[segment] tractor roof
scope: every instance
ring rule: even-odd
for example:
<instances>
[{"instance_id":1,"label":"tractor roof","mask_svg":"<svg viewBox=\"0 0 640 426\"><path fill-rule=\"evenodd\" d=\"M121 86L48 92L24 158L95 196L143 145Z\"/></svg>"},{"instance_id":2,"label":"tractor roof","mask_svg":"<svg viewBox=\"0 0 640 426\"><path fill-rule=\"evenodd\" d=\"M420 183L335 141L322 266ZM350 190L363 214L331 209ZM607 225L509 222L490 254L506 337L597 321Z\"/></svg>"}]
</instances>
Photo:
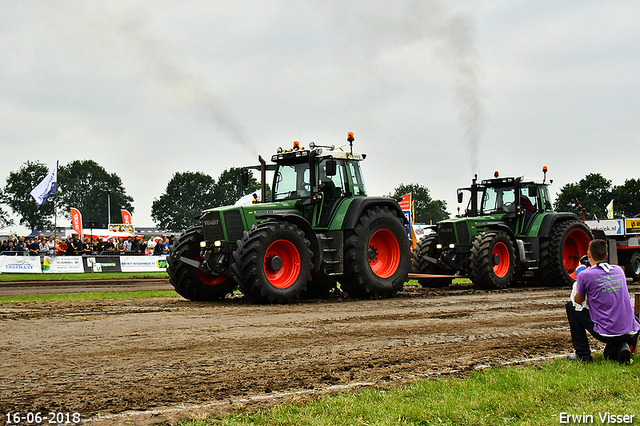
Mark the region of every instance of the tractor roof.
<instances>
[{"instance_id":1,"label":"tractor roof","mask_svg":"<svg viewBox=\"0 0 640 426\"><path fill-rule=\"evenodd\" d=\"M288 150L278 149L278 153L272 156L271 161L274 162L296 162L303 159L307 160L312 150L315 150L317 158L331 158L352 160L357 161L361 161L366 158L366 154L354 153L343 151L342 149L345 145L336 148L335 146L328 147L312 145L310 149L300 148L296 141L293 148Z\"/></svg>"},{"instance_id":2,"label":"tractor roof","mask_svg":"<svg viewBox=\"0 0 640 426\"><path fill-rule=\"evenodd\" d=\"M538 178L512 177L501 177L499 178L482 180L481 184L485 186L502 186L513 185L517 181L521 184L532 183L538 185L548 184L551 183L550 181Z\"/></svg>"}]
</instances>

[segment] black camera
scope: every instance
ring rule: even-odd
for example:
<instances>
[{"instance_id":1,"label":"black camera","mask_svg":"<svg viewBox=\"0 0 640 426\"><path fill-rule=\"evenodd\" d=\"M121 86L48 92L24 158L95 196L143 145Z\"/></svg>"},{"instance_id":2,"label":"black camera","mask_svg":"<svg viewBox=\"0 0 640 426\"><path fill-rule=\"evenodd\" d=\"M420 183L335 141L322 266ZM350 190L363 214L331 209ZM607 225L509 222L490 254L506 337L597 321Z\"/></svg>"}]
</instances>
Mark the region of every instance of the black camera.
<instances>
[{"instance_id":1,"label":"black camera","mask_svg":"<svg viewBox=\"0 0 640 426\"><path fill-rule=\"evenodd\" d=\"M592 266L591 265L589 259L587 255L583 255L580 259L580 263L585 266L588 267Z\"/></svg>"}]
</instances>

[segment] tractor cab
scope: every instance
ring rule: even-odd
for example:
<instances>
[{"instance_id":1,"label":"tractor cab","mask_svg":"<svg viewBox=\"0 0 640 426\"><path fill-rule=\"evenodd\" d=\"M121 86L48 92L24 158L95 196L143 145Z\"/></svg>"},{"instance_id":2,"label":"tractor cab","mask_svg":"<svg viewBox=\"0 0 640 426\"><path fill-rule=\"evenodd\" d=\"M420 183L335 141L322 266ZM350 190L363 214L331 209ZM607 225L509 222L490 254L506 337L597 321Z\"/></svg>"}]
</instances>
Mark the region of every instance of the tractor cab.
<instances>
[{"instance_id":1,"label":"tractor cab","mask_svg":"<svg viewBox=\"0 0 640 426\"><path fill-rule=\"evenodd\" d=\"M286 150L279 148L277 154L272 156L274 175L273 181L272 202L284 202L295 199L295 207L301 211L303 217L314 226L323 227L328 227L332 218L342 202L354 196L366 196L366 188L359 162L365 159L367 155L344 151L342 147L328 146L319 146L311 142L309 149L301 148L296 140L292 149Z\"/></svg>"},{"instance_id":2,"label":"tractor cab","mask_svg":"<svg viewBox=\"0 0 640 426\"><path fill-rule=\"evenodd\" d=\"M477 176L473 179L471 187L458 189L458 202L462 204L464 197L464 192L470 192L467 208L464 217L491 217L504 223L511 229L514 235L527 235L535 222L536 217L541 217L542 213L553 211L550 200L546 178L546 167L544 167L545 179L536 179L520 177L500 177L498 172L494 172L494 178L481 181L481 183L477 183Z\"/></svg>"}]
</instances>

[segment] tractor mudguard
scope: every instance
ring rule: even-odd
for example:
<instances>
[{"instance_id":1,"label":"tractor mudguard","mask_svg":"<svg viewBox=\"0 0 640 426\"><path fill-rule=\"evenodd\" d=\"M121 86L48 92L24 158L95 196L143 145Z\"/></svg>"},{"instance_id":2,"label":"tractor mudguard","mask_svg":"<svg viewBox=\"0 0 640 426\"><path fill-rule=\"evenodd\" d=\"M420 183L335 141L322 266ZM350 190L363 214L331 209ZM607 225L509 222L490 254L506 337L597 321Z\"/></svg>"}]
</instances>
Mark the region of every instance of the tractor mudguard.
<instances>
[{"instance_id":1,"label":"tractor mudguard","mask_svg":"<svg viewBox=\"0 0 640 426\"><path fill-rule=\"evenodd\" d=\"M544 218L541 225L539 230L538 237L549 237L551 230L555 224L557 222L561 220L580 220L576 214L568 212L562 212L558 213L548 213Z\"/></svg>"}]
</instances>

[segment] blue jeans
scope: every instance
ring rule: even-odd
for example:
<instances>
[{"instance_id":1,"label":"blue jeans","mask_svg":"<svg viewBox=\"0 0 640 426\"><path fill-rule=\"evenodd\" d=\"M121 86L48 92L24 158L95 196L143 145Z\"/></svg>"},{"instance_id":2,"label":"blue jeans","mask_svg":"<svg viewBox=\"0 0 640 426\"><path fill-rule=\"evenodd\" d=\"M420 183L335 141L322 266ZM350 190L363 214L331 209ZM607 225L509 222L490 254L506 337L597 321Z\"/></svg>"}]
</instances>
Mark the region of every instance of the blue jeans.
<instances>
[{"instance_id":1,"label":"blue jeans","mask_svg":"<svg viewBox=\"0 0 640 426\"><path fill-rule=\"evenodd\" d=\"M625 335L613 337L603 336L593 330L594 325L590 317L588 309L584 308L580 311L576 311L572 302L566 303L566 311L571 333L572 342L576 355L581 359L591 359L591 352L586 333L587 331L596 339L606 344L604 351L604 358L617 360L622 341L631 346L635 344L638 335Z\"/></svg>"}]
</instances>

